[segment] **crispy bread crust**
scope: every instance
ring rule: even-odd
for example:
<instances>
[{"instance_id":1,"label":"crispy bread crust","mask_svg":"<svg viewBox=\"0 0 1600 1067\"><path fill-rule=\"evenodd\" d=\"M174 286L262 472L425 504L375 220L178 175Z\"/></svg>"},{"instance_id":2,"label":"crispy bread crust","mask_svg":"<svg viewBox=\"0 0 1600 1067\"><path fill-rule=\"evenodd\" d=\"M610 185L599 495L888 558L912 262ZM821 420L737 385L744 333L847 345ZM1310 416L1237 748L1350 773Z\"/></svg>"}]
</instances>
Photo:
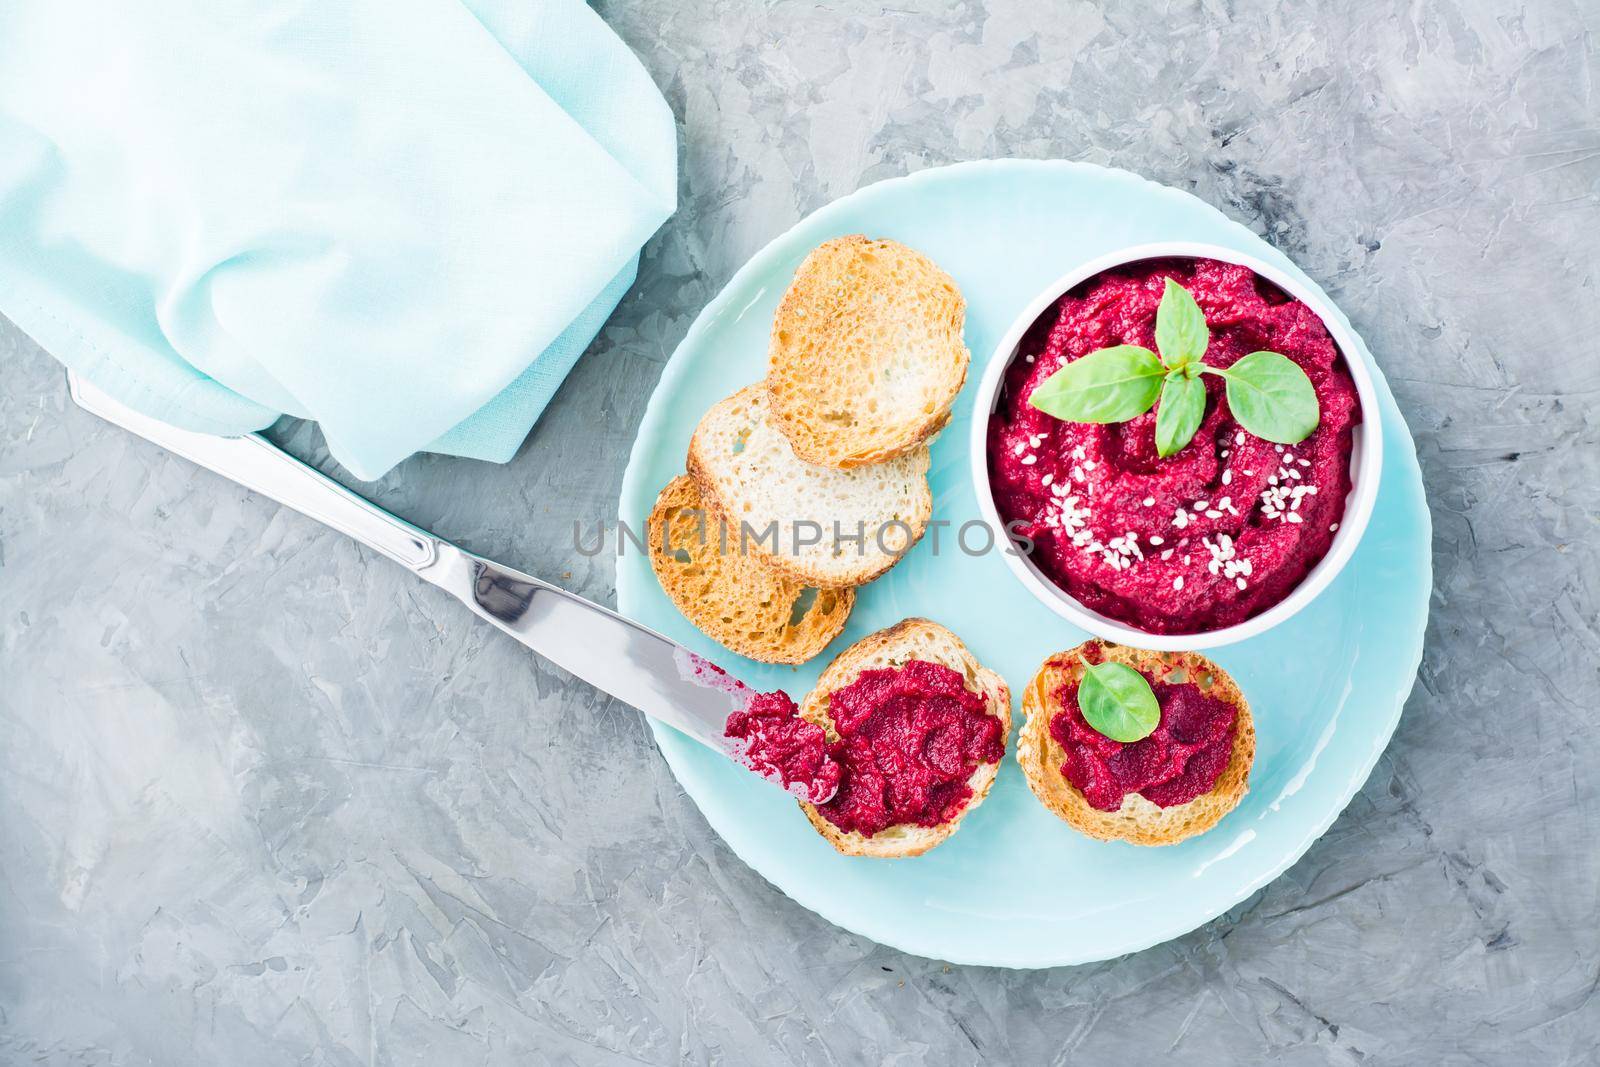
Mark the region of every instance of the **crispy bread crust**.
<instances>
[{"instance_id":1,"label":"crispy bread crust","mask_svg":"<svg viewBox=\"0 0 1600 1067\"><path fill-rule=\"evenodd\" d=\"M861 555L855 568L841 575L818 570L802 558L788 554L767 552L762 545L752 544L752 550L766 563L793 580L813 587L838 589L863 585L874 580L893 567L925 534L932 515L932 495L925 476L931 459L924 452L915 512L903 520L911 538L898 555ZM708 453L706 420L704 416L692 436L686 459L686 469L698 486L703 501L725 517L733 511L718 492L718 480ZM767 387L764 382L745 387L724 401L745 404L757 400Z\"/></svg>"},{"instance_id":2,"label":"crispy bread crust","mask_svg":"<svg viewBox=\"0 0 1600 1067\"><path fill-rule=\"evenodd\" d=\"M952 405L966 379L970 358L963 340L965 301L953 280L928 257L895 241L854 235L832 239L815 248L800 265L775 314L769 349L768 387L774 424L789 440L797 456L813 464L847 469L887 461L930 441L948 422ZM882 337L861 338L866 333L922 334L937 355L937 380L923 384L924 405L891 417L881 408L893 402L896 388L883 373L897 355L892 344Z\"/></svg>"},{"instance_id":3,"label":"crispy bread crust","mask_svg":"<svg viewBox=\"0 0 1600 1067\"><path fill-rule=\"evenodd\" d=\"M762 662L798 664L812 659L841 632L854 605L854 589L822 589L798 620L792 619L795 606L808 587L771 568L756 555L740 555L735 547L724 553L718 532L721 515L704 503L694 480L682 474L662 489L648 518L648 540L651 565L665 593L696 627L733 652ZM689 557L681 562L676 553Z\"/></svg>"}]
</instances>

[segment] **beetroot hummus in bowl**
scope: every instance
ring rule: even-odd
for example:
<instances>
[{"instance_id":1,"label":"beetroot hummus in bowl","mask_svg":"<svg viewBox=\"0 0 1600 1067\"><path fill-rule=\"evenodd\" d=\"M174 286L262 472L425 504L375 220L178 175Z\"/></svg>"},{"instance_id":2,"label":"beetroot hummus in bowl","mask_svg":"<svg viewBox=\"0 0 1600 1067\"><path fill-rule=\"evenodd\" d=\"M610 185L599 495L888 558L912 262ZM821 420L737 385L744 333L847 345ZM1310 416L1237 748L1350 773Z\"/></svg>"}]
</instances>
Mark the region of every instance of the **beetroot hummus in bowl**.
<instances>
[{"instance_id":1,"label":"beetroot hummus in bowl","mask_svg":"<svg viewBox=\"0 0 1600 1067\"><path fill-rule=\"evenodd\" d=\"M1374 506L1381 462L1381 440L1371 380L1344 320L1322 298L1269 264L1223 247L1177 243L1142 246L1096 260L1061 278L1025 309L999 344L982 380L973 432L973 467L979 505L992 526L1009 534L1017 550L1004 556L1009 567L1048 607L1097 636L1155 650L1203 649L1242 640L1285 620L1327 586L1353 552ZM1160 405L1126 421L1101 424L1064 421L1030 405L1029 396L1062 367L1097 350L1131 344L1155 351L1156 313L1169 279L1192 294L1210 331L1204 364L1224 370L1251 351L1279 352L1304 371L1316 394L1319 422L1309 436L1295 444L1276 444L1246 431L1231 412L1221 376L1204 373L1205 411L1192 438L1172 455L1158 456L1155 432Z\"/></svg>"}]
</instances>

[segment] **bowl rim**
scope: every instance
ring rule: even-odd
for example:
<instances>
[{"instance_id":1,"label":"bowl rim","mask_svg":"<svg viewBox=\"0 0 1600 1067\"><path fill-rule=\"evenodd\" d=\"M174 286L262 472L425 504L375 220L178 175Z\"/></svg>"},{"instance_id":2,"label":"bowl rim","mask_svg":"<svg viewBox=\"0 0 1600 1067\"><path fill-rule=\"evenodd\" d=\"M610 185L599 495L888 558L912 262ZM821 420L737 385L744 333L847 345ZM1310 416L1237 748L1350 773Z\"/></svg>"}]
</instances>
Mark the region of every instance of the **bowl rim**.
<instances>
[{"instance_id":1,"label":"bowl rim","mask_svg":"<svg viewBox=\"0 0 1600 1067\"><path fill-rule=\"evenodd\" d=\"M1045 311L1068 291L1104 271L1152 259L1212 259L1245 266L1312 309L1334 340L1356 387L1362 419L1352 434L1351 489L1330 550L1287 597L1263 612L1234 625L1196 633L1156 635L1092 611L1049 578L1022 552L1002 551L1006 567L1039 600L1057 614L1099 638L1156 651L1196 651L1226 646L1261 634L1288 620L1328 587L1354 553L1374 511L1382 468L1382 430L1375 388L1363 347L1346 319L1321 291L1258 257L1229 247L1200 242L1167 241L1141 243L1098 256L1059 276L1022 308L993 350L977 387L971 426L969 456L977 502L984 521L994 530L998 544L1010 546L994 497L989 472L988 439L990 418L996 408L1004 377L1026 332Z\"/></svg>"}]
</instances>

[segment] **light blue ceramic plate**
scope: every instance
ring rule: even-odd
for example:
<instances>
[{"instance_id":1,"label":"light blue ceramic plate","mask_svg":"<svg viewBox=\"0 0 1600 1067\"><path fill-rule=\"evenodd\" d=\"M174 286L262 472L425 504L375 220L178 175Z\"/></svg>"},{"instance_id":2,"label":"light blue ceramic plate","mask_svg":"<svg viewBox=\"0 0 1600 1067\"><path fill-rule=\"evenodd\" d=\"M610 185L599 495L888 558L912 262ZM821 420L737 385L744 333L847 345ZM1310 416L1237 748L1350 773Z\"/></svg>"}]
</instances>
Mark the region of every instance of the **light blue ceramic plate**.
<instances>
[{"instance_id":1,"label":"light blue ceramic plate","mask_svg":"<svg viewBox=\"0 0 1600 1067\"><path fill-rule=\"evenodd\" d=\"M1055 966L1110 958L1174 938L1212 919L1281 873L1327 828L1365 780L1395 727L1420 659L1430 588L1430 525L1413 444L1380 372L1363 346L1381 397L1386 453L1376 511L1357 553L1333 585L1301 613L1264 635L1213 653L1248 694L1259 734L1249 796L1211 832L1178 846L1153 849L1087 840L1050 815L1029 792L1012 756L1014 737L993 793L949 841L921 858L891 861L842 858L817 835L789 797L665 727L654 728L661 752L712 826L744 861L799 903L844 928L909 952L956 962L1017 967ZM623 484L619 516L640 532L658 489L681 471L687 443L700 414L720 398L762 377L772 314L798 263L821 240L856 232L894 238L928 254L955 278L968 300L966 338L975 360L952 423L932 448L935 516L959 524L978 515L966 455L973 386L1000 335L1031 297L1074 265L1125 246L1161 240L1209 242L1245 250L1303 277L1281 254L1198 199L1120 171L1063 162L996 161L952 166L870 186L821 209L761 250L704 310L668 364L642 423ZM1035 601L995 555L975 558L951 549L948 538L936 557L927 537L889 574L862 590L847 629L825 654L799 670L755 664L728 653L696 631L661 592L645 558L631 549L618 562L619 609L728 667L758 689L782 688L801 696L834 653L871 631L916 614L947 624L1019 693L1045 656L1088 637Z\"/></svg>"}]
</instances>

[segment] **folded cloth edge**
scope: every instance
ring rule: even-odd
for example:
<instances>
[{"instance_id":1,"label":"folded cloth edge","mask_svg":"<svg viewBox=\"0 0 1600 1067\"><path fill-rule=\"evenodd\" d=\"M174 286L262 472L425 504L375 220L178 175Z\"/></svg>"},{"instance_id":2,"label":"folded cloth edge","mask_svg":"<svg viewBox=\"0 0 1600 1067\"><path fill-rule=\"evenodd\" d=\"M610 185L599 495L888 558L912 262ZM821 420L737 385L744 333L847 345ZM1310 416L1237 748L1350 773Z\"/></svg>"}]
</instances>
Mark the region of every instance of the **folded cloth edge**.
<instances>
[{"instance_id":1,"label":"folded cloth edge","mask_svg":"<svg viewBox=\"0 0 1600 1067\"><path fill-rule=\"evenodd\" d=\"M47 285L48 279L29 270L10 270L0 261L0 308L42 347L125 403L188 429L225 435L263 429L280 416L280 411L227 387L158 340L165 331L155 322L147 338L138 308L122 302L121 317L99 315L94 309L103 291L88 288L76 293ZM585 57L534 55L529 63L505 42L509 57L521 63L533 84L541 89L538 62L546 62L561 91L550 98L578 124L593 123L590 133L636 183L644 205L653 202L663 222L676 207L677 166L675 118L638 58L587 5L560 0L531 16L534 31L551 25L573 27L565 40L586 42ZM413 445L392 457L367 451L367 463L353 462L331 433L329 448L358 478L373 479L414 451L441 451L498 462L512 458L563 380L637 276L640 255L636 251L582 310L498 391L487 391L484 404L425 445ZM497 24L526 32L529 19L488 3L463 3L484 27L488 37L498 41ZM562 72L578 68L601 84L626 88L592 93L580 81L562 82ZM628 119L620 128L605 123L623 114Z\"/></svg>"}]
</instances>

